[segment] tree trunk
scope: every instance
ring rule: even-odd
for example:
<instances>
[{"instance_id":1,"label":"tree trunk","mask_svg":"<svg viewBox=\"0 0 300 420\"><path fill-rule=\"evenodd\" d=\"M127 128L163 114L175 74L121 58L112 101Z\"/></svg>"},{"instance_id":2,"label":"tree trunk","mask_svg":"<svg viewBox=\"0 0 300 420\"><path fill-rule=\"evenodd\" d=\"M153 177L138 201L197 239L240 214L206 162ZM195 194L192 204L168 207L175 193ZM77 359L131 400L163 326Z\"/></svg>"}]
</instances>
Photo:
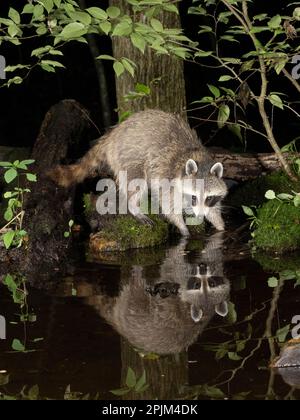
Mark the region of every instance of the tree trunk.
<instances>
[{"instance_id":1,"label":"tree trunk","mask_svg":"<svg viewBox=\"0 0 300 420\"><path fill-rule=\"evenodd\" d=\"M68 231L68 222L73 216L73 204L75 188L67 190L59 187L45 175L45 171L67 157L70 146L77 144L83 137L83 131L89 126L88 115L87 111L74 100L64 100L53 106L47 113L42 124L40 131L32 152L32 158L36 163L31 167L31 171L37 174L38 181L27 186L31 191L26 197L24 205L25 214L23 225L28 234L28 243L19 249L12 249L7 252L0 248L1 260L4 264L0 264L0 273L4 274L11 269L15 272L19 270L26 274L30 274L33 279L35 275L50 277L58 271L62 271L68 260L68 251L70 243L70 239L64 237L64 232Z\"/></svg>"},{"instance_id":2,"label":"tree trunk","mask_svg":"<svg viewBox=\"0 0 300 420\"><path fill-rule=\"evenodd\" d=\"M117 101L120 115L124 112L129 111L138 111L149 108L158 108L168 112L184 113L186 106L184 72L183 61L178 58L166 55L159 55L153 50L147 47L143 55L137 48L133 46L129 38L125 37L113 37L112 41L113 45L113 52L114 56L117 60L123 57L128 58L137 64L135 75L133 78L127 71L116 80ZM124 96L130 92L135 90L136 83L141 83L149 86L151 90L151 94L140 101L139 100L124 102ZM181 28L180 17L174 13L162 12L158 18L165 28ZM110 5L119 7L126 14L133 16L132 8L126 0L110 0ZM140 14L134 17L136 21L144 19L144 15Z\"/></svg>"}]
</instances>

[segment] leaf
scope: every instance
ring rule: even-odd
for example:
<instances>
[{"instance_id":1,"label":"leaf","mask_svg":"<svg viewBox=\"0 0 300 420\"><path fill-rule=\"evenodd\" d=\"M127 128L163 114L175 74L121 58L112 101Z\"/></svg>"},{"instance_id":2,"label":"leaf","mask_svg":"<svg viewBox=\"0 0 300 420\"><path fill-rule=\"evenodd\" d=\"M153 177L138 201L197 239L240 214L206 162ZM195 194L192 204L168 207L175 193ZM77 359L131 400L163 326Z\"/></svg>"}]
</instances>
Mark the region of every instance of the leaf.
<instances>
[{"instance_id":1,"label":"leaf","mask_svg":"<svg viewBox=\"0 0 300 420\"><path fill-rule=\"evenodd\" d=\"M236 305L232 302L228 302L228 314L226 316L226 321L230 324L235 324L237 321L237 314L235 306Z\"/></svg>"},{"instance_id":2,"label":"leaf","mask_svg":"<svg viewBox=\"0 0 300 420\"><path fill-rule=\"evenodd\" d=\"M10 7L8 15L10 19L11 18L12 19L14 23L19 24L20 24L20 15L17 10L13 9L15 8Z\"/></svg>"},{"instance_id":3,"label":"leaf","mask_svg":"<svg viewBox=\"0 0 300 420\"><path fill-rule=\"evenodd\" d=\"M131 34L130 37L132 44L137 48L143 53L145 52L146 44L146 42L144 38L141 34L135 32Z\"/></svg>"},{"instance_id":4,"label":"leaf","mask_svg":"<svg viewBox=\"0 0 300 420\"><path fill-rule=\"evenodd\" d=\"M115 61L115 63L113 65L114 70L117 76L118 77L124 73L125 69L122 63L118 61Z\"/></svg>"},{"instance_id":5,"label":"leaf","mask_svg":"<svg viewBox=\"0 0 300 420\"><path fill-rule=\"evenodd\" d=\"M117 18L120 14L121 13L120 8L113 6L109 7L108 8L106 11L109 17L113 19Z\"/></svg>"},{"instance_id":6,"label":"leaf","mask_svg":"<svg viewBox=\"0 0 300 420\"><path fill-rule=\"evenodd\" d=\"M12 210L11 207L8 207L5 212L4 215L4 219L8 222L12 220L13 216L14 215Z\"/></svg>"},{"instance_id":7,"label":"leaf","mask_svg":"<svg viewBox=\"0 0 300 420\"><path fill-rule=\"evenodd\" d=\"M281 193L277 195L277 198L281 200L292 200L294 198L293 195L285 193Z\"/></svg>"},{"instance_id":8,"label":"leaf","mask_svg":"<svg viewBox=\"0 0 300 420\"><path fill-rule=\"evenodd\" d=\"M274 191L272 190L268 190L265 194L265 198L267 198L269 200L274 200L276 197L276 195Z\"/></svg>"},{"instance_id":9,"label":"leaf","mask_svg":"<svg viewBox=\"0 0 300 420\"><path fill-rule=\"evenodd\" d=\"M30 165L34 163L36 161L32 159L27 159L29 160L24 160L20 162L26 165Z\"/></svg>"},{"instance_id":10,"label":"leaf","mask_svg":"<svg viewBox=\"0 0 300 420\"><path fill-rule=\"evenodd\" d=\"M113 57L109 55L101 55L95 58L100 59L102 59L115 61L117 60Z\"/></svg>"},{"instance_id":11,"label":"leaf","mask_svg":"<svg viewBox=\"0 0 300 420\"><path fill-rule=\"evenodd\" d=\"M78 22L72 22L64 27L64 28L60 34L61 37L67 40L68 39L77 38L87 33L87 30L83 24Z\"/></svg>"},{"instance_id":12,"label":"leaf","mask_svg":"<svg viewBox=\"0 0 300 420\"><path fill-rule=\"evenodd\" d=\"M197 51L194 56L197 57L207 57L212 55L214 53L211 51Z\"/></svg>"},{"instance_id":13,"label":"leaf","mask_svg":"<svg viewBox=\"0 0 300 420\"><path fill-rule=\"evenodd\" d=\"M13 37L18 34L19 30L18 26L15 24L11 24L8 28L8 34L12 37Z\"/></svg>"},{"instance_id":14,"label":"leaf","mask_svg":"<svg viewBox=\"0 0 300 420\"><path fill-rule=\"evenodd\" d=\"M134 76L134 72L135 72L133 65L127 60L126 59L122 59L122 63L125 69L129 72L132 77Z\"/></svg>"},{"instance_id":15,"label":"leaf","mask_svg":"<svg viewBox=\"0 0 300 420\"><path fill-rule=\"evenodd\" d=\"M113 390L109 391L113 394L117 396L122 396L128 394L130 391L130 389L126 388L120 388L122 389Z\"/></svg>"},{"instance_id":16,"label":"leaf","mask_svg":"<svg viewBox=\"0 0 300 420\"><path fill-rule=\"evenodd\" d=\"M68 224L71 229L74 225L74 220L69 220L69 223Z\"/></svg>"},{"instance_id":17,"label":"leaf","mask_svg":"<svg viewBox=\"0 0 300 420\"><path fill-rule=\"evenodd\" d=\"M150 95L151 91L150 87L146 85L141 83L137 83L135 87L135 89L137 93L141 93L145 95Z\"/></svg>"},{"instance_id":18,"label":"leaf","mask_svg":"<svg viewBox=\"0 0 300 420\"><path fill-rule=\"evenodd\" d=\"M37 175L35 174L27 173L26 176L27 180L31 182L37 182Z\"/></svg>"},{"instance_id":19,"label":"leaf","mask_svg":"<svg viewBox=\"0 0 300 420\"><path fill-rule=\"evenodd\" d=\"M7 231L2 237L2 239L6 249L9 249L12 244L13 240L15 236L16 232L12 230Z\"/></svg>"},{"instance_id":20,"label":"leaf","mask_svg":"<svg viewBox=\"0 0 300 420\"><path fill-rule=\"evenodd\" d=\"M284 343L286 340L288 333L289 335L290 329L290 324L288 324L288 325L278 330L277 329L276 336L277 338L280 343Z\"/></svg>"},{"instance_id":21,"label":"leaf","mask_svg":"<svg viewBox=\"0 0 300 420\"><path fill-rule=\"evenodd\" d=\"M275 94L270 94L268 98L272 105L274 105L274 106L279 108L283 110L284 108L284 106L282 100L279 96Z\"/></svg>"},{"instance_id":22,"label":"leaf","mask_svg":"<svg viewBox=\"0 0 300 420\"><path fill-rule=\"evenodd\" d=\"M136 378L136 374L135 373L131 367L129 367L127 373L125 384L130 388L136 387L135 386L137 382Z\"/></svg>"},{"instance_id":23,"label":"leaf","mask_svg":"<svg viewBox=\"0 0 300 420\"><path fill-rule=\"evenodd\" d=\"M18 175L18 174L15 168L11 168L7 170L4 175L4 178L7 184L11 183Z\"/></svg>"},{"instance_id":24,"label":"leaf","mask_svg":"<svg viewBox=\"0 0 300 420\"><path fill-rule=\"evenodd\" d=\"M218 120L218 127L221 128L224 126L225 122L229 119L230 113L230 109L228 105L223 104L219 107Z\"/></svg>"},{"instance_id":25,"label":"leaf","mask_svg":"<svg viewBox=\"0 0 300 420\"><path fill-rule=\"evenodd\" d=\"M39 0L40 3L43 4L44 7L48 13L49 14L52 10L54 6L53 0Z\"/></svg>"},{"instance_id":26,"label":"leaf","mask_svg":"<svg viewBox=\"0 0 300 420\"><path fill-rule=\"evenodd\" d=\"M31 387L28 392L28 396L30 400L37 400L39 395L39 386L37 385L35 385Z\"/></svg>"},{"instance_id":27,"label":"leaf","mask_svg":"<svg viewBox=\"0 0 300 420\"><path fill-rule=\"evenodd\" d=\"M212 85L208 84L208 87L209 89L216 99L220 97L221 94L219 89L216 87Z\"/></svg>"},{"instance_id":28,"label":"leaf","mask_svg":"<svg viewBox=\"0 0 300 420\"><path fill-rule=\"evenodd\" d=\"M242 360L242 357L240 356L235 352L228 352L228 358L233 361L237 361Z\"/></svg>"},{"instance_id":29,"label":"leaf","mask_svg":"<svg viewBox=\"0 0 300 420\"><path fill-rule=\"evenodd\" d=\"M250 217L254 217L255 216L254 212L251 208L246 206L242 206L242 208L245 214Z\"/></svg>"},{"instance_id":30,"label":"leaf","mask_svg":"<svg viewBox=\"0 0 300 420\"><path fill-rule=\"evenodd\" d=\"M110 22L106 21L99 23L99 26L102 31L107 35L108 35L111 30L112 25L111 24Z\"/></svg>"},{"instance_id":31,"label":"leaf","mask_svg":"<svg viewBox=\"0 0 300 420\"><path fill-rule=\"evenodd\" d=\"M12 348L13 350L23 352L25 350L25 346L21 343L19 339L14 339L12 343Z\"/></svg>"},{"instance_id":32,"label":"leaf","mask_svg":"<svg viewBox=\"0 0 300 420\"><path fill-rule=\"evenodd\" d=\"M135 390L138 392L142 390L141 389L146 385L146 371L144 370L142 375L137 382L135 386Z\"/></svg>"},{"instance_id":33,"label":"leaf","mask_svg":"<svg viewBox=\"0 0 300 420\"><path fill-rule=\"evenodd\" d=\"M240 141L243 141L243 139L241 131L241 126L238 124L231 124L233 125L228 125L228 129L237 137L238 137Z\"/></svg>"},{"instance_id":34,"label":"leaf","mask_svg":"<svg viewBox=\"0 0 300 420\"><path fill-rule=\"evenodd\" d=\"M104 20L106 20L108 17L107 13L102 9L98 7L90 7L85 10L89 13L90 13L91 16L97 19Z\"/></svg>"},{"instance_id":35,"label":"leaf","mask_svg":"<svg viewBox=\"0 0 300 420\"><path fill-rule=\"evenodd\" d=\"M65 68L65 66L61 63L57 61L49 60L41 60L41 65L48 65L54 67Z\"/></svg>"},{"instance_id":36,"label":"leaf","mask_svg":"<svg viewBox=\"0 0 300 420\"><path fill-rule=\"evenodd\" d=\"M112 36L128 36L132 31L132 25L125 21L123 22L121 22L116 25L113 31Z\"/></svg>"},{"instance_id":37,"label":"leaf","mask_svg":"<svg viewBox=\"0 0 300 420\"><path fill-rule=\"evenodd\" d=\"M296 207L300 207L300 195L297 194L294 198L293 202L295 206Z\"/></svg>"},{"instance_id":38,"label":"leaf","mask_svg":"<svg viewBox=\"0 0 300 420\"><path fill-rule=\"evenodd\" d=\"M233 79L233 77L228 75L224 75L219 78L219 82L225 82Z\"/></svg>"},{"instance_id":39,"label":"leaf","mask_svg":"<svg viewBox=\"0 0 300 420\"><path fill-rule=\"evenodd\" d=\"M71 18L74 20L79 22L85 25L90 25L92 21L92 19L90 15L88 13L80 11L74 11L76 12L71 12L69 13Z\"/></svg>"},{"instance_id":40,"label":"leaf","mask_svg":"<svg viewBox=\"0 0 300 420\"><path fill-rule=\"evenodd\" d=\"M272 277L268 279L268 287L272 288L276 288L278 286L279 282L277 278L276 277Z\"/></svg>"},{"instance_id":41,"label":"leaf","mask_svg":"<svg viewBox=\"0 0 300 420\"><path fill-rule=\"evenodd\" d=\"M164 29L162 24L158 19L152 18L150 22L151 25L153 29L157 32L163 32Z\"/></svg>"},{"instance_id":42,"label":"leaf","mask_svg":"<svg viewBox=\"0 0 300 420\"><path fill-rule=\"evenodd\" d=\"M269 28L274 29L280 28L281 24L282 19L280 15L277 15L272 18L271 19L268 23Z\"/></svg>"}]
</instances>

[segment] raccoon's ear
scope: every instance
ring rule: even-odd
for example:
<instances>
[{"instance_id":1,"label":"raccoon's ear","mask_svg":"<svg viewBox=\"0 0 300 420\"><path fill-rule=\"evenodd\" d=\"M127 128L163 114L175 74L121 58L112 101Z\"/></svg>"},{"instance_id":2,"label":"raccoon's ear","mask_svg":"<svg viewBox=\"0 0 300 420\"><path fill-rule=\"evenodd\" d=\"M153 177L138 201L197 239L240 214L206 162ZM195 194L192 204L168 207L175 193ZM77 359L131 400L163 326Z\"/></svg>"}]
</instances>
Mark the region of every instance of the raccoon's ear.
<instances>
[{"instance_id":1,"label":"raccoon's ear","mask_svg":"<svg viewBox=\"0 0 300 420\"><path fill-rule=\"evenodd\" d=\"M226 301L224 301L219 304L215 306L215 312L222 317L223 317L227 316L228 312L228 305Z\"/></svg>"},{"instance_id":2,"label":"raccoon's ear","mask_svg":"<svg viewBox=\"0 0 300 420\"><path fill-rule=\"evenodd\" d=\"M222 163L218 162L216 163L211 167L210 172L212 174L218 177L218 178L222 178L223 176L223 167Z\"/></svg>"},{"instance_id":3,"label":"raccoon's ear","mask_svg":"<svg viewBox=\"0 0 300 420\"><path fill-rule=\"evenodd\" d=\"M201 308L197 307L193 304L191 306L191 317L195 323L199 322L203 316L203 312Z\"/></svg>"},{"instance_id":4,"label":"raccoon's ear","mask_svg":"<svg viewBox=\"0 0 300 420\"><path fill-rule=\"evenodd\" d=\"M198 169L198 167L196 163L193 159L188 159L186 163L185 169L186 171L186 175L195 175L197 173Z\"/></svg>"}]
</instances>

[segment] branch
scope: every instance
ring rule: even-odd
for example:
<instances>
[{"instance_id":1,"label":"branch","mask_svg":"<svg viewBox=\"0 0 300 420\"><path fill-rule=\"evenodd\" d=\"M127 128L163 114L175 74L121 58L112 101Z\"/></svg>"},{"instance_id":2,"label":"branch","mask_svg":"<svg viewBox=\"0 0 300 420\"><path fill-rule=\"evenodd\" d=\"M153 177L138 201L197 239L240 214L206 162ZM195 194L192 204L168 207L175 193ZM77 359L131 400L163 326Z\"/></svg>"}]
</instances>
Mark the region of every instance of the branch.
<instances>
[{"instance_id":1,"label":"branch","mask_svg":"<svg viewBox=\"0 0 300 420\"><path fill-rule=\"evenodd\" d=\"M294 86L299 93L300 93L300 85L285 68L284 70L283 68L283 72L286 77Z\"/></svg>"}]
</instances>

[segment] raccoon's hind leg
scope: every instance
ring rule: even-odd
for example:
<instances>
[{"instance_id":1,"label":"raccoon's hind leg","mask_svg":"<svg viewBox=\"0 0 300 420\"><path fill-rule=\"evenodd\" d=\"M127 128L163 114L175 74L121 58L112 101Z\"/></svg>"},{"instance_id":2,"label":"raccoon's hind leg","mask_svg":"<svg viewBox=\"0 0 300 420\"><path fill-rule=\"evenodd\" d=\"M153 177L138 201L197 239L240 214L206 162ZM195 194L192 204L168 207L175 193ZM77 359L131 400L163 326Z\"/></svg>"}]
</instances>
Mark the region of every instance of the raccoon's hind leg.
<instances>
[{"instance_id":1,"label":"raccoon's hind leg","mask_svg":"<svg viewBox=\"0 0 300 420\"><path fill-rule=\"evenodd\" d=\"M221 212L221 210L222 209L214 207L216 208L211 208L209 212L206 216L206 219L219 231L223 231L225 230L225 226L223 218Z\"/></svg>"}]
</instances>

